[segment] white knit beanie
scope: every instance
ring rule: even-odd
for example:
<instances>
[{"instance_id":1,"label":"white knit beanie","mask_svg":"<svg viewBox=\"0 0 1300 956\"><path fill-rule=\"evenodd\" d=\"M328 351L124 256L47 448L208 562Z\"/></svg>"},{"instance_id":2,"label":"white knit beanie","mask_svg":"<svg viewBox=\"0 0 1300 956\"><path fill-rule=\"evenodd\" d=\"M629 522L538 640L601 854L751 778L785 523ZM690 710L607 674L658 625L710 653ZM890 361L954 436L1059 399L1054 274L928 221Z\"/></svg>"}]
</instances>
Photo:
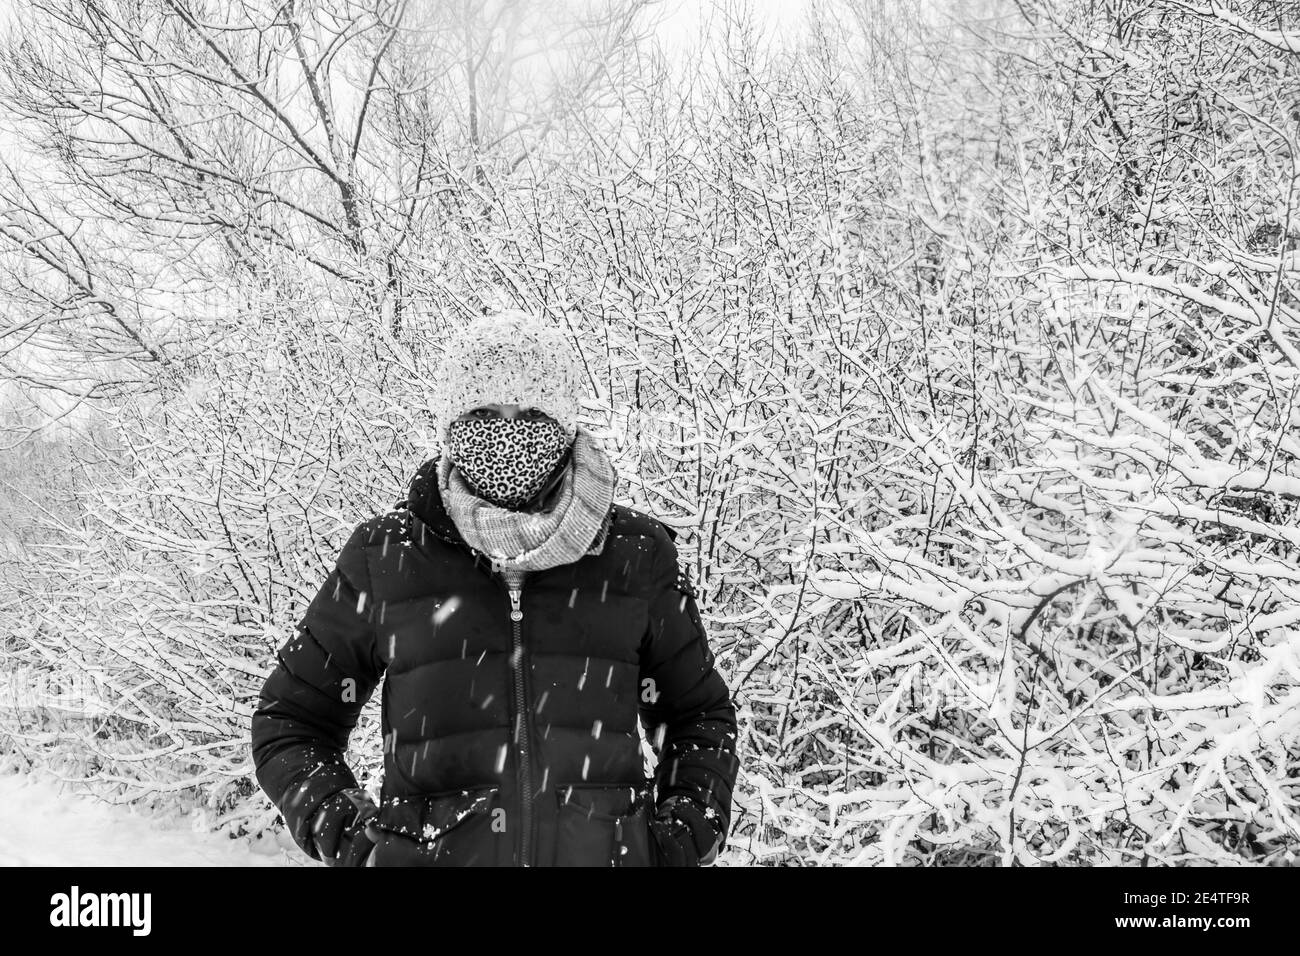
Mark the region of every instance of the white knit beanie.
<instances>
[{"instance_id":1,"label":"white knit beanie","mask_svg":"<svg viewBox=\"0 0 1300 956\"><path fill-rule=\"evenodd\" d=\"M448 444L450 423L458 416L477 407L495 404L511 404L539 409L561 424L570 443L576 434L580 398L585 389L585 379L578 357L559 328L544 323L538 316L518 310L510 310L477 316L452 336L439 363L430 408L436 433L444 447Z\"/></svg>"}]
</instances>

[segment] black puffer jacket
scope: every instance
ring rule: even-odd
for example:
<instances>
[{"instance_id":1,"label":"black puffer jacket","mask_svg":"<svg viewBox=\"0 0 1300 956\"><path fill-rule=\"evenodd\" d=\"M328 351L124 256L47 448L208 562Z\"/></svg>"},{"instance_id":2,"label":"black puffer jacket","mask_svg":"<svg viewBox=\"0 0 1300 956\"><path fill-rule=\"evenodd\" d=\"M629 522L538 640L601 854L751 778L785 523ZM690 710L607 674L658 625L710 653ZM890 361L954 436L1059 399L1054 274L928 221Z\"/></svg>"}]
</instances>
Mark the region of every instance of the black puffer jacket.
<instances>
[{"instance_id":1,"label":"black puffer jacket","mask_svg":"<svg viewBox=\"0 0 1300 956\"><path fill-rule=\"evenodd\" d=\"M385 764L374 865L656 865L649 824L655 807L676 796L690 797L727 831L737 766L735 709L713 659L689 582L679 568L673 532L656 520L616 503L603 553L528 575L517 596L521 614L516 622L505 583L461 537L438 498L435 457L420 466L404 503L356 528L267 680L251 726L257 779L280 810L298 846L317 856L309 831L313 813L324 801L357 783L342 757L360 711L383 676L382 718ZM637 718L659 760L647 776Z\"/></svg>"}]
</instances>

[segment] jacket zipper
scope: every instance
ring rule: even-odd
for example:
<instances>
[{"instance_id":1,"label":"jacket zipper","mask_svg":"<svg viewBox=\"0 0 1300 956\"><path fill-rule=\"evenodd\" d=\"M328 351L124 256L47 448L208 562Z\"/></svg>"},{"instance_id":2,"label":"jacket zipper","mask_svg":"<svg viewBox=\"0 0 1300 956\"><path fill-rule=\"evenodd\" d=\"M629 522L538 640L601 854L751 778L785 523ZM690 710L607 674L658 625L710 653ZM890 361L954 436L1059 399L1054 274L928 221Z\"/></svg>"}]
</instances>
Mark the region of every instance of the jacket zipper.
<instances>
[{"instance_id":1,"label":"jacket zipper","mask_svg":"<svg viewBox=\"0 0 1300 956\"><path fill-rule=\"evenodd\" d=\"M518 748L517 783L521 799L520 830L517 848L521 866L531 866L531 837L533 792L530 750L530 732L527 711L526 672L522 635L522 621L521 596L524 577L520 581L520 587L510 587L492 559L462 540L458 541L438 532L427 525L422 526L443 540L461 547L477 560L482 559L492 568L492 576L507 588L511 605L510 617L512 625L512 655L516 664L511 668Z\"/></svg>"},{"instance_id":2,"label":"jacket zipper","mask_svg":"<svg viewBox=\"0 0 1300 956\"><path fill-rule=\"evenodd\" d=\"M510 617L512 624L512 677L514 688L516 735L518 750L517 777L521 800L520 836L518 841L519 857L522 866L531 866L531 832L533 796L526 686L526 671L522 636L521 581L520 586L508 588L511 605Z\"/></svg>"}]
</instances>

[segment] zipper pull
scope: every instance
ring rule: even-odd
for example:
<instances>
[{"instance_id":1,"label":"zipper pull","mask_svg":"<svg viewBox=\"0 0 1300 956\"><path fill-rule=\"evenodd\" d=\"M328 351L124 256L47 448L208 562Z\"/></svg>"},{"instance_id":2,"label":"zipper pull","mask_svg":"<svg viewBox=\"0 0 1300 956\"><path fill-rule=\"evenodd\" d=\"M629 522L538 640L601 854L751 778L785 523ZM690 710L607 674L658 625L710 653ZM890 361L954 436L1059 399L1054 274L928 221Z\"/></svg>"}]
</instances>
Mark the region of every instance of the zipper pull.
<instances>
[{"instance_id":1,"label":"zipper pull","mask_svg":"<svg viewBox=\"0 0 1300 956\"><path fill-rule=\"evenodd\" d=\"M523 615L520 606L520 588L510 588L509 593L512 609L510 613L511 620L517 622L521 620Z\"/></svg>"}]
</instances>

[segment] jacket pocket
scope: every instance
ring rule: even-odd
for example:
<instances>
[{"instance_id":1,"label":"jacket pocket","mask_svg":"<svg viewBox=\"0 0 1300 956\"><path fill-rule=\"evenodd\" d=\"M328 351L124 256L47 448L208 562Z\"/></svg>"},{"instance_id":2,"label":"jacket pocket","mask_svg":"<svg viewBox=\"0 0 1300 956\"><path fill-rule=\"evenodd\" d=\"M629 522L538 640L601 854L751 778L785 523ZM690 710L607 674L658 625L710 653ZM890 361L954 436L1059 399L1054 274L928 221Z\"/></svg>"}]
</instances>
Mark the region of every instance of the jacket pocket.
<instances>
[{"instance_id":1,"label":"jacket pocket","mask_svg":"<svg viewBox=\"0 0 1300 956\"><path fill-rule=\"evenodd\" d=\"M403 839L407 852L391 853L391 847L385 847L384 860L376 860L377 866L391 857L402 865L431 866L501 866L509 863L512 836L505 824L505 815L498 807L498 788L494 786L445 792L415 797L393 797L382 801L375 824L379 829Z\"/></svg>"},{"instance_id":2,"label":"jacket pocket","mask_svg":"<svg viewBox=\"0 0 1300 956\"><path fill-rule=\"evenodd\" d=\"M559 785L555 791L558 804L554 866L653 866L647 795L631 786L584 784Z\"/></svg>"}]
</instances>

